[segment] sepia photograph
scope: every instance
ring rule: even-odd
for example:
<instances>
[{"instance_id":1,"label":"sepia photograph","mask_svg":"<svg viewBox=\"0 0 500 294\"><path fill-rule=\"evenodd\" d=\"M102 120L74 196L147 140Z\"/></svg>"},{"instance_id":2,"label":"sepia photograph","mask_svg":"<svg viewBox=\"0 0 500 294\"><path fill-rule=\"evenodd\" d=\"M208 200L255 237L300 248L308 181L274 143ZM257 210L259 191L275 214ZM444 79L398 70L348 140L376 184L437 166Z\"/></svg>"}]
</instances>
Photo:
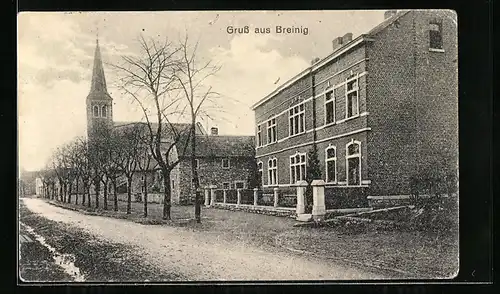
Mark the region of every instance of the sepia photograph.
<instances>
[{"instance_id":1,"label":"sepia photograph","mask_svg":"<svg viewBox=\"0 0 500 294\"><path fill-rule=\"evenodd\" d=\"M23 283L117 283L378 281L452 279L459 273L458 72L458 17L454 10L339 10L279 11L35 12L22 12L17 15L18 221L18 279Z\"/></svg>"}]
</instances>

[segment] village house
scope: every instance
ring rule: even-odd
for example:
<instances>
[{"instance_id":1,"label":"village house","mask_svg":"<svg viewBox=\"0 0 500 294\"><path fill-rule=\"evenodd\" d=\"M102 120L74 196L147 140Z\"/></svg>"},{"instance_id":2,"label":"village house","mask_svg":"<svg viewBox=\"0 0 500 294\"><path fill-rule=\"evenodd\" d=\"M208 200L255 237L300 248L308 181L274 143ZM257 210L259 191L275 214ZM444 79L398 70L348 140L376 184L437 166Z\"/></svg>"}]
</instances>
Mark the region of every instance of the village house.
<instances>
[{"instance_id":1,"label":"village house","mask_svg":"<svg viewBox=\"0 0 500 294\"><path fill-rule=\"evenodd\" d=\"M326 184L325 197L331 208L343 206L365 206L369 197L395 197L408 196L411 192L411 179L435 170L446 170L456 177L458 168L458 98L457 33L456 14L452 11L415 11L386 11L384 22L353 40L351 32L334 39L332 53L323 59L315 58L310 66L257 102L253 107L256 123L256 158L264 187L288 187L305 178L308 167L307 152L316 144L322 177Z\"/></svg>"},{"instance_id":2,"label":"village house","mask_svg":"<svg viewBox=\"0 0 500 294\"><path fill-rule=\"evenodd\" d=\"M254 164L255 160L254 136L219 136L217 128L213 127L208 135L202 125L197 122L195 131L196 137L196 151L195 160L198 171L200 185L202 188L211 185L215 185L219 188L232 189L248 187L255 170ZM98 40L95 52L91 89L86 101L87 109L87 135L90 141L95 134L95 128L105 126L116 132L124 131L128 128L139 126L142 131L147 132L147 125L143 122L113 122L113 100L107 90L106 82ZM188 204L193 203L192 192L191 160L190 150L187 146L185 135L176 143L173 128L176 134L185 134L190 127L188 123L174 123L172 127L165 125L162 140L165 149L175 142L169 158L170 162L180 161L171 172L172 204ZM133 194L140 194L144 192L143 185L144 176L146 176L149 197L152 201L159 202L163 201L163 180L157 164L151 159L150 169L145 172L137 169L133 177L131 190ZM122 175L119 180L117 190L121 193L127 193L126 180ZM157 128L157 124L152 124L153 129ZM111 193L111 187L108 188Z\"/></svg>"}]
</instances>

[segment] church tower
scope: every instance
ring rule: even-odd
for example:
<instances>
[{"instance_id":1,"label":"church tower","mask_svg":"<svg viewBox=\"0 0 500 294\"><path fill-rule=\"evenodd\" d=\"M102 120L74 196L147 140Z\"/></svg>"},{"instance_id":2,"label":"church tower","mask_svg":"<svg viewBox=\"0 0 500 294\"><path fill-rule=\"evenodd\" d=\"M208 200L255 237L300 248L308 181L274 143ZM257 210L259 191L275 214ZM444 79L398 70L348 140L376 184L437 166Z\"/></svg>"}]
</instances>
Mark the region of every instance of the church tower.
<instances>
[{"instance_id":1,"label":"church tower","mask_svg":"<svg viewBox=\"0 0 500 294\"><path fill-rule=\"evenodd\" d=\"M111 128L113 124L112 99L107 90L105 77L99 44L99 40L97 38L95 51L90 93L86 99L87 127L87 136L90 141L95 136L95 132L99 130L99 128L104 127Z\"/></svg>"}]
</instances>

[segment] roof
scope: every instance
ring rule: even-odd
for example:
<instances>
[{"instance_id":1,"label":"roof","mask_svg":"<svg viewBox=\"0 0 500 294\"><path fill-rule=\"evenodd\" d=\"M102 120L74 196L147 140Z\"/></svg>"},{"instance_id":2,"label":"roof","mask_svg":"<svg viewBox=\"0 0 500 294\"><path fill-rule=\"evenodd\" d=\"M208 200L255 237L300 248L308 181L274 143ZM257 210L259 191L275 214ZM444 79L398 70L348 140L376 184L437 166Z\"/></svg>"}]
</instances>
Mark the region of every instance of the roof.
<instances>
[{"instance_id":1,"label":"roof","mask_svg":"<svg viewBox=\"0 0 500 294\"><path fill-rule=\"evenodd\" d=\"M86 99L97 100L112 100L111 96L108 94L107 89L105 76L103 66L100 49L98 40L96 40L96 47L94 56L94 60L90 92Z\"/></svg>"},{"instance_id":2,"label":"roof","mask_svg":"<svg viewBox=\"0 0 500 294\"><path fill-rule=\"evenodd\" d=\"M254 136L248 136L208 135L204 135L202 136L196 136L196 157L254 157L255 149L254 140ZM181 157L185 157L190 156L190 150L186 150L184 156L180 154Z\"/></svg>"},{"instance_id":3,"label":"roof","mask_svg":"<svg viewBox=\"0 0 500 294\"><path fill-rule=\"evenodd\" d=\"M367 33L363 34L351 41L337 48L330 54L324 58L320 60L314 64L309 66L298 74L287 81L283 83L274 90L269 94L262 99L255 103L251 108L255 111L255 108L269 100L286 88L310 72L318 69L325 65L330 61L340 56L348 51L352 48L360 44L364 41L371 40L370 37L380 32L396 21L398 19L409 12L409 10L401 10L403 11L398 11L395 15L385 20Z\"/></svg>"},{"instance_id":4,"label":"roof","mask_svg":"<svg viewBox=\"0 0 500 294\"><path fill-rule=\"evenodd\" d=\"M146 131L147 123L145 122L114 122L113 127L115 128L119 128L128 126L132 126L143 125ZM184 131L188 130L191 124L187 123L172 123L173 128L177 130L176 131L180 133ZM196 134L200 135L204 135L205 131L200 123L196 123L196 127L197 125ZM152 122L151 126L153 130L157 130L158 126L158 123L157 123ZM166 131L171 130L171 126L165 123L163 129Z\"/></svg>"}]
</instances>

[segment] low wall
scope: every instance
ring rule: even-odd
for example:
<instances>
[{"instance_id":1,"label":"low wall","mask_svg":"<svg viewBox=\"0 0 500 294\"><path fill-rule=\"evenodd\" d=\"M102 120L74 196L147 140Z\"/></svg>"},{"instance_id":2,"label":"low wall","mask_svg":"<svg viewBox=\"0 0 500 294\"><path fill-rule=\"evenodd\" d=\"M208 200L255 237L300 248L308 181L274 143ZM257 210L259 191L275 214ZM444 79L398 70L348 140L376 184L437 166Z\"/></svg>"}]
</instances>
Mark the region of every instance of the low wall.
<instances>
[{"instance_id":1,"label":"low wall","mask_svg":"<svg viewBox=\"0 0 500 294\"><path fill-rule=\"evenodd\" d=\"M391 195L389 196L368 196L367 199L369 207L380 208L398 206L410 205L412 204L412 200L410 195ZM431 196L427 195L421 195L419 197L424 198L428 198Z\"/></svg>"},{"instance_id":2,"label":"low wall","mask_svg":"<svg viewBox=\"0 0 500 294\"><path fill-rule=\"evenodd\" d=\"M220 209L224 209L234 211L242 211L246 212L262 214L283 217L295 217L296 215L295 210L289 209L278 208L261 206L245 205L239 205L216 203L213 207Z\"/></svg>"}]
</instances>

